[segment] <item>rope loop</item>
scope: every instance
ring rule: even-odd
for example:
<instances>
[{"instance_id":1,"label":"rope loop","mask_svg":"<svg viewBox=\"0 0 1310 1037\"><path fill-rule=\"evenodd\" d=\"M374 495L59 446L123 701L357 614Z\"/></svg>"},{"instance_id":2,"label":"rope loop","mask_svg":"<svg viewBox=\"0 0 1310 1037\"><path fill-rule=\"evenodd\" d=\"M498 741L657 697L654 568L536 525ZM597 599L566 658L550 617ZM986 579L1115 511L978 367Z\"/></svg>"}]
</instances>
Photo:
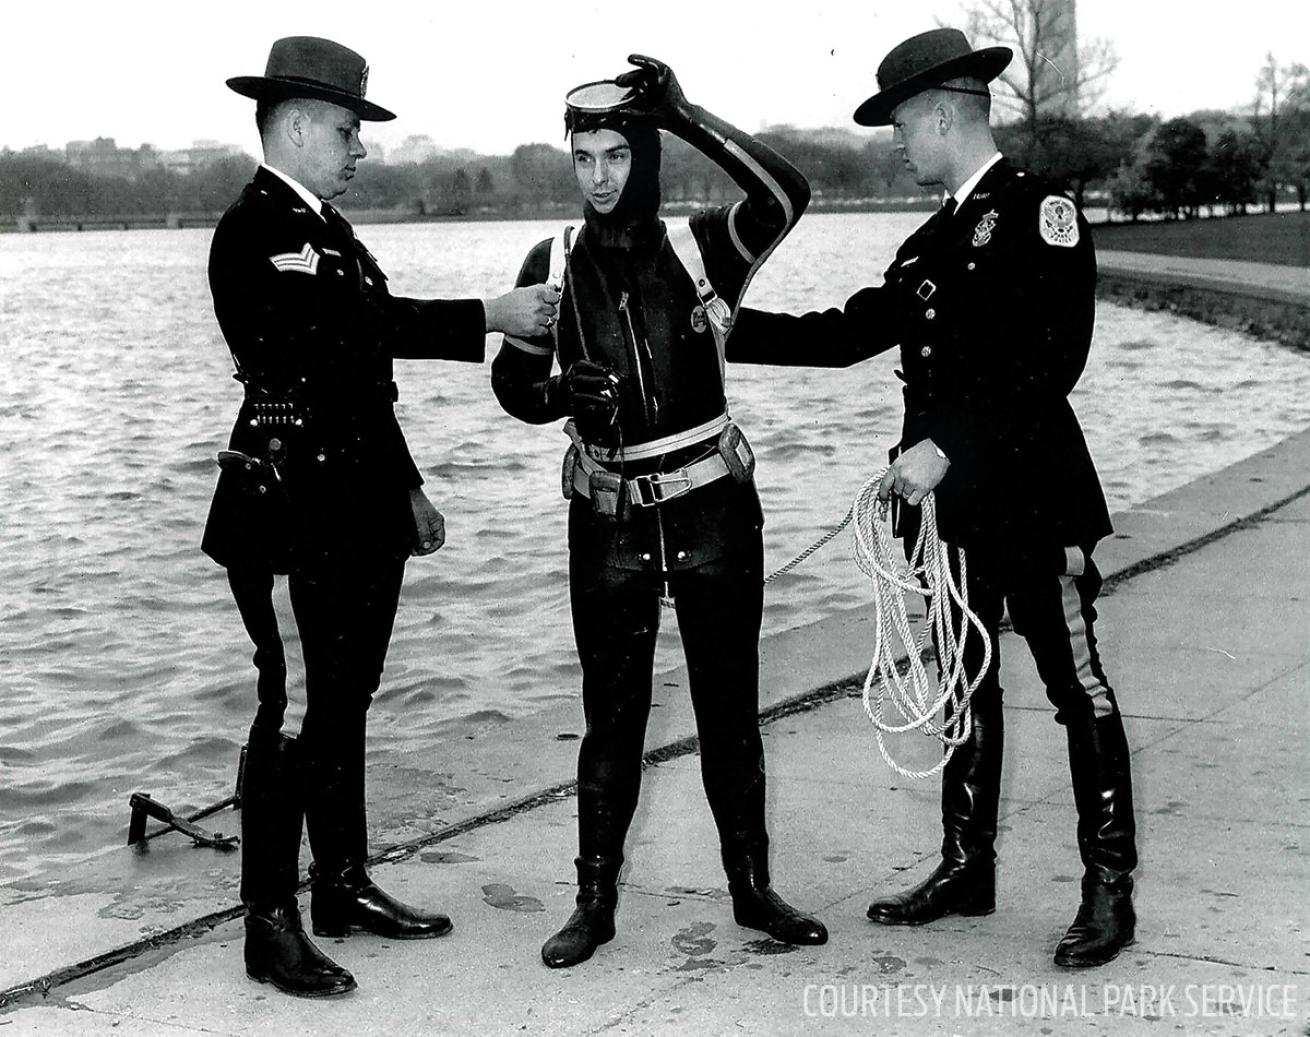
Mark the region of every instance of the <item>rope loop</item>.
<instances>
[{"instance_id":1,"label":"rope loop","mask_svg":"<svg viewBox=\"0 0 1310 1037\"><path fill-rule=\"evenodd\" d=\"M892 537L887 503L876 498L885 470L862 485L852 506L856 562L872 583L875 614L874 650L862 694L864 709L875 729L878 748L885 761L896 773L909 778L924 778L942 771L955 749L971 738L972 720L969 702L991 664L993 646L983 623L967 604L967 558L963 549L948 547L938 536L934 494L930 493L922 500L919 532L907 566ZM942 742L943 758L928 770L911 770L898 763L887 748L886 735L916 731ZM912 629L905 594L923 595L927 602L926 620L916 636ZM983 661L978 673L970 679L964 668L965 649L975 635L983 640ZM937 680L931 679L924 662L932 636L937 659ZM888 700L902 720L898 722L885 719ZM952 572L952 549L959 574L958 583ZM961 619L957 629L951 618L952 606ZM905 655L905 666L898 664L901 653Z\"/></svg>"}]
</instances>

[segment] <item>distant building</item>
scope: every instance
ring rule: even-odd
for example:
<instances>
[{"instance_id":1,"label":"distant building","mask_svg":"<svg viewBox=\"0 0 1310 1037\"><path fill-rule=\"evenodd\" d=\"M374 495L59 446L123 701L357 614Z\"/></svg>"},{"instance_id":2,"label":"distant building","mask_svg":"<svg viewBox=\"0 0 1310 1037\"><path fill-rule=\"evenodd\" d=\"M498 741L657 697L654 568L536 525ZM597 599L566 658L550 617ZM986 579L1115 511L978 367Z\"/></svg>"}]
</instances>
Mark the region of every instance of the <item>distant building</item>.
<instances>
[{"instance_id":1,"label":"distant building","mask_svg":"<svg viewBox=\"0 0 1310 1037\"><path fill-rule=\"evenodd\" d=\"M64 150L66 163L71 167L96 176L116 177L132 180L148 169L156 168L159 164L159 155L151 145L145 144L136 149L118 147L113 138L100 137L92 141L69 141Z\"/></svg>"},{"instance_id":2,"label":"distant building","mask_svg":"<svg viewBox=\"0 0 1310 1037\"><path fill-rule=\"evenodd\" d=\"M242 156L244 153L240 147L211 140L197 140L189 148L165 151L159 154L159 163L168 171L181 175L188 175L201 170L222 159Z\"/></svg>"},{"instance_id":3,"label":"distant building","mask_svg":"<svg viewBox=\"0 0 1310 1037\"><path fill-rule=\"evenodd\" d=\"M44 143L24 148L19 154L26 157L61 163L67 162L65 150L60 149L53 149Z\"/></svg>"}]
</instances>

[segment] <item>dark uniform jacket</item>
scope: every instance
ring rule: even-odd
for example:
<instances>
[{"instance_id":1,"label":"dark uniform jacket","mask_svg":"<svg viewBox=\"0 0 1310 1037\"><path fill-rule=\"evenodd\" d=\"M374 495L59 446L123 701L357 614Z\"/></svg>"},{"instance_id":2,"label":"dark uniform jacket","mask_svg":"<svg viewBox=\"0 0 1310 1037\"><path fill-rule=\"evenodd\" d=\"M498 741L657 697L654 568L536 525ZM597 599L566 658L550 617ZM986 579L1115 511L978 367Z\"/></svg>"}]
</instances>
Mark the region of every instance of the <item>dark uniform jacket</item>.
<instances>
[{"instance_id":1,"label":"dark uniform jacket","mask_svg":"<svg viewBox=\"0 0 1310 1037\"><path fill-rule=\"evenodd\" d=\"M506 408L524 420L550 420L557 416L513 400L515 387L533 384L549 375L556 350L562 371L583 357L608 365L620 377L617 438L610 442L632 446L690 430L723 415L727 405L717 346L689 274L668 242L663 221L650 220L647 237L624 245L600 243L589 225L578 233L561 299L557 344L548 336L527 341L511 339L496 363L494 384ZM653 571L690 569L722 556L763 523L754 482L738 483L728 477L652 508L625 504L616 520L596 515L588 499L574 496L570 516L570 548L594 557L596 563ZM733 308L759 260L747 250L733 224L741 206L725 206L692 214L691 226L713 288ZM705 444L623 466L625 476L672 470L707 455ZM551 239L532 248L516 282L521 286L543 282L549 276Z\"/></svg>"},{"instance_id":2,"label":"dark uniform jacket","mask_svg":"<svg viewBox=\"0 0 1310 1037\"><path fill-rule=\"evenodd\" d=\"M1096 265L1089 227L1070 199L1054 186L1003 161L990 168L956 213L938 212L902 244L880 287L861 289L840 308L794 316L741 310L729 342L730 360L842 367L899 345L905 408L900 450L930 438L948 457L951 466L936 490L939 530L944 539L962 545L1021 550L1033 544L1092 545L1111 529L1100 483L1068 397L1085 365L1093 333Z\"/></svg>"},{"instance_id":3,"label":"dark uniform jacket","mask_svg":"<svg viewBox=\"0 0 1310 1037\"><path fill-rule=\"evenodd\" d=\"M230 438L230 449L276 465L277 476L256 478L242 468L221 471L202 543L203 550L221 564L267 566L284 573L293 564L340 551L408 551L415 535L407 493L422 483L394 414L393 357L482 361L485 347L484 313L480 301L407 300L389 295L386 276L343 218L327 205L321 218L281 179L262 167L218 225L210 248L209 275L216 315L247 391Z\"/></svg>"}]
</instances>

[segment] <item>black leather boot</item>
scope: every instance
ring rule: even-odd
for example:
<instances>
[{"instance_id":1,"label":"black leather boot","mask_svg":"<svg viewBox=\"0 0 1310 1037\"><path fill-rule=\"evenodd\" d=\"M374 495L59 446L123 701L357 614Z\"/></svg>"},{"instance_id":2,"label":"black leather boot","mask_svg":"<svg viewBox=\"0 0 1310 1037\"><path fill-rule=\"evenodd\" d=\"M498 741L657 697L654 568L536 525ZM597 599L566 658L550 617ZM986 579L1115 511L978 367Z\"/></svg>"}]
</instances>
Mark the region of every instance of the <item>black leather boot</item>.
<instances>
[{"instance_id":1,"label":"black leather boot","mask_svg":"<svg viewBox=\"0 0 1310 1037\"><path fill-rule=\"evenodd\" d=\"M821 945L828 941L828 932L821 921L789 905L771 888L767 859L767 839L760 837L753 841L737 840L724 846L723 856L734 912L734 919L740 926L764 932L779 942L795 945Z\"/></svg>"},{"instance_id":2,"label":"black leather boot","mask_svg":"<svg viewBox=\"0 0 1310 1037\"><path fill-rule=\"evenodd\" d=\"M315 936L343 937L354 931L366 931L391 939L422 939L439 937L448 934L454 926L445 914L420 911L393 898L374 883L362 863L353 863L338 871L330 872L315 863L310 864L311 890L311 920Z\"/></svg>"},{"instance_id":3,"label":"black leather boot","mask_svg":"<svg viewBox=\"0 0 1310 1037\"><path fill-rule=\"evenodd\" d=\"M1078 816L1078 844L1085 869L1082 884L1082 901L1074 921L1055 951L1054 964L1072 968L1097 966L1111 961L1134 940L1136 919L1132 899L1133 882L1131 874L1137 862L1129 751L1120 714L1116 711L1110 716L1067 722L1067 730L1071 775Z\"/></svg>"},{"instance_id":4,"label":"black leather boot","mask_svg":"<svg viewBox=\"0 0 1310 1037\"><path fill-rule=\"evenodd\" d=\"M943 771L941 803L943 824L942 860L927 879L905 892L875 900L868 909L867 917L877 923L891 925L922 925L949 915L978 916L992 913L995 908L995 843L1003 742L1003 718L998 694L993 705L975 712L970 740L957 748Z\"/></svg>"},{"instance_id":5,"label":"black leather boot","mask_svg":"<svg viewBox=\"0 0 1310 1037\"><path fill-rule=\"evenodd\" d=\"M546 941L541 950L542 961L550 968L567 968L581 963L590 958L598 947L612 940L615 934L614 914L617 903L617 880L623 858L579 857L575 860L578 877L578 890L575 910L563 927Z\"/></svg>"},{"instance_id":6,"label":"black leather boot","mask_svg":"<svg viewBox=\"0 0 1310 1037\"><path fill-rule=\"evenodd\" d=\"M421 911L396 900L375 884L367 872L367 829L363 759L346 762L314 760L307 769L307 824L314 861L310 866L311 888L310 916L314 934L326 937L343 937L354 931L366 931L391 939L423 939L443 936L452 930L452 922L445 914Z\"/></svg>"},{"instance_id":7,"label":"black leather boot","mask_svg":"<svg viewBox=\"0 0 1310 1037\"><path fill-rule=\"evenodd\" d=\"M241 898L246 908L244 956L248 976L260 982L268 982L285 993L307 997L323 997L346 993L357 987L353 976L322 953L304 933L296 898L299 875L298 863L303 813L296 774L294 739L257 727L252 730L242 777L241 802Z\"/></svg>"}]
</instances>

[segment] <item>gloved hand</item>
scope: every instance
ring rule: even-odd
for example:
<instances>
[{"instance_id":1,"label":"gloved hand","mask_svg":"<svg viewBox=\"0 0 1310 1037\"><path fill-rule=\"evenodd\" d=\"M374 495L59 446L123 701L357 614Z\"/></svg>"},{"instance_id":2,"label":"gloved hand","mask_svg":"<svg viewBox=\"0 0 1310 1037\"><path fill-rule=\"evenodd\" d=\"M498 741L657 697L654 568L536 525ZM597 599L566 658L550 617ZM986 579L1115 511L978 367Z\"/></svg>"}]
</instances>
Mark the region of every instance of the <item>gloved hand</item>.
<instances>
[{"instance_id":1,"label":"gloved hand","mask_svg":"<svg viewBox=\"0 0 1310 1037\"><path fill-rule=\"evenodd\" d=\"M578 418L580 432L591 442L603 438L598 434L613 427L617 418L619 378L608 366L584 358L571 364L564 373L550 380L548 391L559 412Z\"/></svg>"},{"instance_id":2,"label":"gloved hand","mask_svg":"<svg viewBox=\"0 0 1310 1037\"><path fill-rule=\"evenodd\" d=\"M650 114L658 126L666 127L690 119L690 106L671 67L656 59L638 54L633 54L627 59L638 68L620 75L615 80L618 85L632 88L634 92L634 106Z\"/></svg>"}]
</instances>

